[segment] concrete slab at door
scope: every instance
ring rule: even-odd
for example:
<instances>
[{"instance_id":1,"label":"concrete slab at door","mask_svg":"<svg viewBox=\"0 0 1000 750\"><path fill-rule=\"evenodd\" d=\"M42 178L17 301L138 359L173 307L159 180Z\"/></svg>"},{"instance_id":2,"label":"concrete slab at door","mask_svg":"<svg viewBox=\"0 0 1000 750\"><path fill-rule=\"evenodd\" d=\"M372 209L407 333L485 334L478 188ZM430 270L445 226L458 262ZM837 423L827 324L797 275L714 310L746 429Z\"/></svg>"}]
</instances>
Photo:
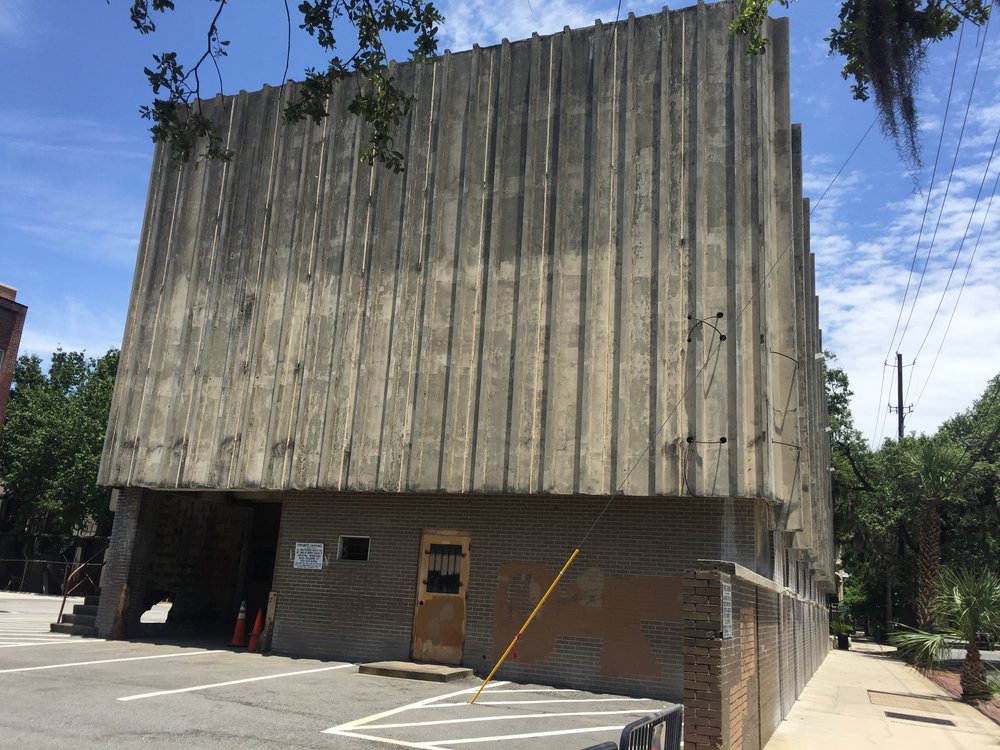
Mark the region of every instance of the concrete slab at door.
<instances>
[{"instance_id":1,"label":"concrete slab at door","mask_svg":"<svg viewBox=\"0 0 1000 750\"><path fill-rule=\"evenodd\" d=\"M413 660L449 664L460 664L462 660L466 617L466 599L469 571L470 533L458 531L423 531L421 541L417 593L413 627L412 656Z\"/></svg>"}]
</instances>

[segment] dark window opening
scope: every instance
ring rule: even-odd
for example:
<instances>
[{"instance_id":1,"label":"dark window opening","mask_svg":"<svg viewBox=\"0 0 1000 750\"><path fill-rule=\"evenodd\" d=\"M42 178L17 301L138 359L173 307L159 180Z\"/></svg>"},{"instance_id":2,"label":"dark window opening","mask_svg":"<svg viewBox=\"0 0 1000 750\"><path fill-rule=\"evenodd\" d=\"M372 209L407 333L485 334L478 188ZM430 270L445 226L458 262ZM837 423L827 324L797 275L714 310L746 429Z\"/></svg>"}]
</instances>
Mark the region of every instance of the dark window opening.
<instances>
[{"instance_id":1,"label":"dark window opening","mask_svg":"<svg viewBox=\"0 0 1000 750\"><path fill-rule=\"evenodd\" d=\"M460 594L460 574L463 554L461 545L441 544L431 544L427 553L429 557L427 573L426 590L430 593Z\"/></svg>"},{"instance_id":2,"label":"dark window opening","mask_svg":"<svg viewBox=\"0 0 1000 750\"><path fill-rule=\"evenodd\" d=\"M341 536L339 540L339 547L338 560L366 561L369 559L370 537L361 537Z\"/></svg>"}]
</instances>

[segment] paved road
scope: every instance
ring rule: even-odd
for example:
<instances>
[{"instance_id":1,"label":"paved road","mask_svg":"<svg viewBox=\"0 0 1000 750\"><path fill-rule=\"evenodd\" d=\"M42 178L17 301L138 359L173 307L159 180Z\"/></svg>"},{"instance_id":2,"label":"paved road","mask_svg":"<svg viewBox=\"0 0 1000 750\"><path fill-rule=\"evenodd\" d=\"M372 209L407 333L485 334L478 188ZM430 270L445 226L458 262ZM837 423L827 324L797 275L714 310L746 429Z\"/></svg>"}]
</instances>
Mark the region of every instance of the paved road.
<instances>
[{"instance_id":1,"label":"paved road","mask_svg":"<svg viewBox=\"0 0 1000 750\"><path fill-rule=\"evenodd\" d=\"M109 747L180 748L373 748L406 747L436 750L479 746L507 750L571 750L618 738L623 724L666 705L657 701L529 685L493 682L473 706L467 702L480 683L478 679L442 684L359 675L355 664L239 653L218 646L139 643L43 635L58 608L57 598L14 599L0 592L0 702L0 746L24 748ZM6 641L4 630L18 637Z\"/></svg>"}]
</instances>

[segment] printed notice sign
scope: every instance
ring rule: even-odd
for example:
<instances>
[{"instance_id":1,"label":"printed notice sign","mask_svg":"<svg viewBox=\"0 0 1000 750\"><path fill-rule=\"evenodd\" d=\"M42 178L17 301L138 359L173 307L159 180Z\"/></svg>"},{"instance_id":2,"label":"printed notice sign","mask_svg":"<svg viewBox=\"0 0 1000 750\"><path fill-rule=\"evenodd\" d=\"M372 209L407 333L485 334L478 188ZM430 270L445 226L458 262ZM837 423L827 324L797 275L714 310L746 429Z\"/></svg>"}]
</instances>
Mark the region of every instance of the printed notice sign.
<instances>
[{"instance_id":1,"label":"printed notice sign","mask_svg":"<svg viewBox=\"0 0 1000 750\"><path fill-rule=\"evenodd\" d=\"M307 543L297 542L295 546L293 567L297 569L304 569L319 570L323 568L324 554L324 543Z\"/></svg>"},{"instance_id":2,"label":"printed notice sign","mask_svg":"<svg viewBox=\"0 0 1000 750\"><path fill-rule=\"evenodd\" d=\"M732 595L732 588L731 583L722 582L721 586L722 602L722 638L733 638Z\"/></svg>"}]
</instances>

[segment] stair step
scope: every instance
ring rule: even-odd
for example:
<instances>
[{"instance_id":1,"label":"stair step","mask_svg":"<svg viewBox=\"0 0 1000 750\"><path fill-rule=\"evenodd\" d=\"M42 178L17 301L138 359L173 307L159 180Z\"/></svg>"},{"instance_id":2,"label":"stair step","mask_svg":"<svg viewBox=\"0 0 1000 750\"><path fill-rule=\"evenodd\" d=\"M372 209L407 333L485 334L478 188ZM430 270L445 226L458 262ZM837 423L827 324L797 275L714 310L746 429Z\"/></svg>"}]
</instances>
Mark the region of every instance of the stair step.
<instances>
[{"instance_id":1,"label":"stair step","mask_svg":"<svg viewBox=\"0 0 1000 750\"><path fill-rule=\"evenodd\" d=\"M84 599L84 606L92 606L97 607L100 601L100 597L99 593L94 595L87 595Z\"/></svg>"},{"instance_id":2,"label":"stair step","mask_svg":"<svg viewBox=\"0 0 1000 750\"><path fill-rule=\"evenodd\" d=\"M95 605L89 605L85 604L81 605L78 604L73 606L73 615L79 615L96 616L99 608Z\"/></svg>"},{"instance_id":3,"label":"stair step","mask_svg":"<svg viewBox=\"0 0 1000 750\"><path fill-rule=\"evenodd\" d=\"M61 622L65 624L79 625L91 627L95 627L96 615L76 614L63 614Z\"/></svg>"},{"instance_id":4,"label":"stair step","mask_svg":"<svg viewBox=\"0 0 1000 750\"><path fill-rule=\"evenodd\" d=\"M50 625L50 632L93 637L97 635L96 628L91 626L63 623L54 623Z\"/></svg>"}]
</instances>

